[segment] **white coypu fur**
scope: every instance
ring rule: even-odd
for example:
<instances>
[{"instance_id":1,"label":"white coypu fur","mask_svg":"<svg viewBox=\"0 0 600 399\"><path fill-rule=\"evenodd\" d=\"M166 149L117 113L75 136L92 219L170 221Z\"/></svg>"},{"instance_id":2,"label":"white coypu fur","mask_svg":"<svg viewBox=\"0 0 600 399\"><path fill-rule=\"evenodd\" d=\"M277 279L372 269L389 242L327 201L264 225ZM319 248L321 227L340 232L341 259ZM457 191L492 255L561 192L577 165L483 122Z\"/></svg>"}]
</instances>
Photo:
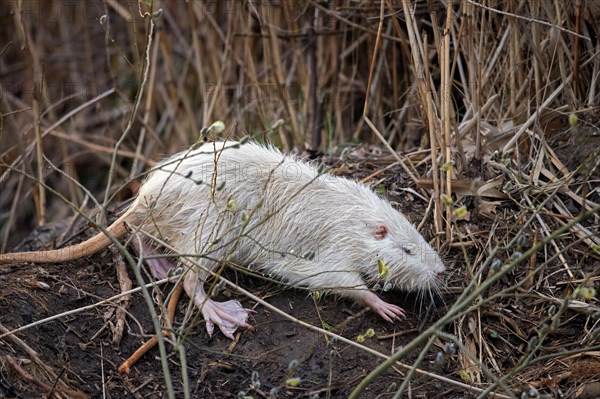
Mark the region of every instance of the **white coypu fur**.
<instances>
[{"instance_id":1,"label":"white coypu fur","mask_svg":"<svg viewBox=\"0 0 600 399\"><path fill-rule=\"evenodd\" d=\"M283 154L275 148L252 143L216 142L177 154L161 163L142 184L137 198L126 213L108 228L109 233L121 238L128 233L124 223L164 242L177 254L198 256L194 260L212 270L224 259L255 268L294 286L336 294L366 304L388 321L404 316L403 310L395 305L386 303L368 288L376 283L406 290L428 290L437 287L438 277L446 269L437 254L403 215L363 184L344 178L320 173L317 166ZM184 288L201 309L211 334L216 323L230 339L238 326L246 326L248 313L237 301L215 302L206 296L202 286L209 274L193 266L193 262L183 256L178 259L187 269L195 271L185 277ZM21 261L54 262L85 256L109 245L110 241L101 233L85 242L72 247L51 251L0 255L0 264ZM147 261L156 277L161 277L174 265L161 258ZM145 238L142 250L146 254L156 252L155 247Z\"/></svg>"}]
</instances>

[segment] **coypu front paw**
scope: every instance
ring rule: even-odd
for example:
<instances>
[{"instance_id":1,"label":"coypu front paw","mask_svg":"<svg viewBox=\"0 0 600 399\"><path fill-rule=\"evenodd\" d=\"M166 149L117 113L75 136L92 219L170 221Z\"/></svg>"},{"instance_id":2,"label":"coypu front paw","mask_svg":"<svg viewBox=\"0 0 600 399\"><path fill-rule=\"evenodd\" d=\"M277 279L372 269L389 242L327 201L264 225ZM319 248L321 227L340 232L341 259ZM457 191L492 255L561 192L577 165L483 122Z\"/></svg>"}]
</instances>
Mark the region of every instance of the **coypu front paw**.
<instances>
[{"instance_id":1,"label":"coypu front paw","mask_svg":"<svg viewBox=\"0 0 600 399\"><path fill-rule=\"evenodd\" d=\"M406 317L403 309L396 305L387 303L380 298L374 293L370 291L361 291L361 296L363 301L374 311L384 319L389 322L400 319Z\"/></svg>"}]
</instances>

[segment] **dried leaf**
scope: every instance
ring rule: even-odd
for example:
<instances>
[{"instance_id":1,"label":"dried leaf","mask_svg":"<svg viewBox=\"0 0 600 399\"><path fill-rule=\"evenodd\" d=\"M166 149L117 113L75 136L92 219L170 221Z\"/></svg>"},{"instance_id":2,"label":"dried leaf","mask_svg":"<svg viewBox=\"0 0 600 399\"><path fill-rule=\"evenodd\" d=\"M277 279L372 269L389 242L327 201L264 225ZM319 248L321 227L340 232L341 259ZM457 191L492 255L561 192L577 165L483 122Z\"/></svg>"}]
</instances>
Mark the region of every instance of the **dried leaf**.
<instances>
[{"instance_id":1,"label":"dried leaf","mask_svg":"<svg viewBox=\"0 0 600 399\"><path fill-rule=\"evenodd\" d=\"M488 215L489 216L495 214L496 214L496 208L502 203L499 201L488 201L482 200L477 203L477 209L480 214Z\"/></svg>"}]
</instances>

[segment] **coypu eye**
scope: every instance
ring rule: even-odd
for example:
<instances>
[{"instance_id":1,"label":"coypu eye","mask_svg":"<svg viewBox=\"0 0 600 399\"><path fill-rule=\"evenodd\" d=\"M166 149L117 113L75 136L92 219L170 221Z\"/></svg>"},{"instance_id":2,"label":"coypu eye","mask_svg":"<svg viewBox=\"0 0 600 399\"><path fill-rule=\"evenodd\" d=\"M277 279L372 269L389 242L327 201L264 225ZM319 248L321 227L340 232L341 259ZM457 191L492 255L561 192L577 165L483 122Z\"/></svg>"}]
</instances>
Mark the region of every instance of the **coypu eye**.
<instances>
[{"instance_id":1,"label":"coypu eye","mask_svg":"<svg viewBox=\"0 0 600 399\"><path fill-rule=\"evenodd\" d=\"M412 250L406 247L401 247L401 249L406 253L404 254L411 255L413 254Z\"/></svg>"}]
</instances>

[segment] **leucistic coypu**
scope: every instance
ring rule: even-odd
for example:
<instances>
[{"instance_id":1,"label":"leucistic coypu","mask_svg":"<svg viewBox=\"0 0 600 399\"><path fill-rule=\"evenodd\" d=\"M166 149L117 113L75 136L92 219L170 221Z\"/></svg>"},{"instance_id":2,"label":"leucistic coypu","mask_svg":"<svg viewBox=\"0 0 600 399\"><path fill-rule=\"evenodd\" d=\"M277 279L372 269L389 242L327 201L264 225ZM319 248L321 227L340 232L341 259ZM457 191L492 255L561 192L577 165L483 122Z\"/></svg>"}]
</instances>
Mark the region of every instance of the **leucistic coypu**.
<instances>
[{"instance_id":1,"label":"leucistic coypu","mask_svg":"<svg viewBox=\"0 0 600 399\"><path fill-rule=\"evenodd\" d=\"M405 315L399 306L385 302L369 288L377 284L382 287L424 291L436 289L445 267L437 253L406 218L367 186L352 180L323 173L319 166L282 153L274 147L251 142L213 142L178 153L160 163L142 183L137 197L125 213L106 230L119 239L139 230L138 251L147 254L158 253L157 240L167 243L174 257L148 259L147 263L155 277L163 278L172 267L182 266L186 273L184 280L185 291L201 310L211 335L216 323L226 336L233 339L233 332L239 327L247 327L248 311L237 301L217 302L206 296L203 285L209 275L200 265L214 271L222 261L248 266L293 286L323 293L332 293L369 306L384 319L390 322ZM0 264L23 262L54 263L88 256L110 245L110 239L102 232L84 242L67 248L48 251L0 254Z\"/></svg>"}]
</instances>

